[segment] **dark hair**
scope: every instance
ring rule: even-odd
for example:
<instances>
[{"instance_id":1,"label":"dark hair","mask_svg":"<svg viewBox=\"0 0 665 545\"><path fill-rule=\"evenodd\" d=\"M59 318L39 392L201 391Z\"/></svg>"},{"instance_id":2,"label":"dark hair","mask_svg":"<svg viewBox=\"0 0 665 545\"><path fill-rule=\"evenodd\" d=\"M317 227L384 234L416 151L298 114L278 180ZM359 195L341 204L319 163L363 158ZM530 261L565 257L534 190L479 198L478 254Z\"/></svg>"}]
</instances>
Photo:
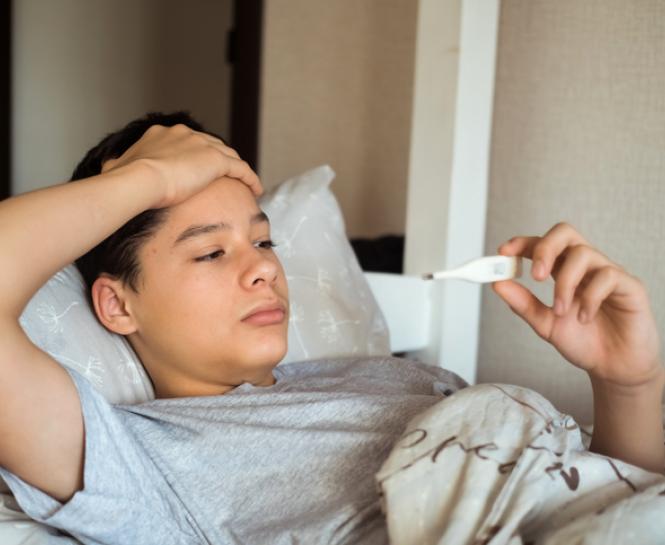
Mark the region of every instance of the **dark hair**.
<instances>
[{"instance_id":1,"label":"dark hair","mask_svg":"<svg viewBox=\"0 0 665 545\"><path fill-rule=\"evenodd\" d=\"M168 208L146 210L131 219L108 237L76 260L76 265L86 283L88 295L94 282L100 274L105 273L120 280L136 293L141 271L138 256L138 250L155 232L160 225L165 221ZM104 137L97 145L90 149L75 169L70 180L74 181L100 174L103 163L107 160L119 157L139 139L151 125L171 126L182 123L194 130L205 132L221 139L218 135L206 130L184 110L168 114L153 112L131 122L123 128Z\"/></svg>"}]
</instances>

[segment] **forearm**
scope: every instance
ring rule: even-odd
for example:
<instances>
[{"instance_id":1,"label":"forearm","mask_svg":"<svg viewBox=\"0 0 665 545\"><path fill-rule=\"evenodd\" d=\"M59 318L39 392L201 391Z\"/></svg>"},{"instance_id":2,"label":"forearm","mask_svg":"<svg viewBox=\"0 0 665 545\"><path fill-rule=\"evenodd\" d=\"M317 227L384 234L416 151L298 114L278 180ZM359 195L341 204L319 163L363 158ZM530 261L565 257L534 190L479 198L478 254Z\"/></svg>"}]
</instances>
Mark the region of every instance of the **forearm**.
<instances>
[{"instance_id":1,"label":"forearm","mask_svg":"<svg viewBox=\"0 0 665 545\"><path fill-rule=\"evenodd\" d=\"M608 456L614 457L648 470L661 473L665 472L665 440L663 431L662 396L665 383L665 371L657 380L647 385L629 388L620 388L592 380L594 396L594 427L590 450Z\"/></svg>"},{"instance_id":2,"label":"forearm","mask_svg":"<svg viewBox=\"0 0 665 545\"><path fill-rule=\"evenodd\" d=\"M3 265L0 277L0 317L12 316L17 319L30 298L49 277L96 245L137 214L154 206L163 198L163 190L156 170L140 160L88 179L58 185L23 194L0 202L0 261Z\"/></svg>"}]
</instances>

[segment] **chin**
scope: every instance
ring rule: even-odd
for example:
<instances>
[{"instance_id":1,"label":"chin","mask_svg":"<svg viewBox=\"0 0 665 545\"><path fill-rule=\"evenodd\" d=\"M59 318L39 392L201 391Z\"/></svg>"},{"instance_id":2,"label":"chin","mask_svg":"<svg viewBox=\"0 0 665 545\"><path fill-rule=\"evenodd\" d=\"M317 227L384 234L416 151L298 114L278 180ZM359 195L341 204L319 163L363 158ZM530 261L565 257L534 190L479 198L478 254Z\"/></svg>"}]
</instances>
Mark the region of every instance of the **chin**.
<instances>
[{"instance_id":1,"label":"chin","mask_svg":"<svg viewBox=\"0 0 665 545\"><path fill-rule=\"evenodd\" d=\"M249 356L254 365L262 367L275 367L286 355L288 346L286 338L273 338L263 339L252 347Z\"/></svg>"}]
</instances>

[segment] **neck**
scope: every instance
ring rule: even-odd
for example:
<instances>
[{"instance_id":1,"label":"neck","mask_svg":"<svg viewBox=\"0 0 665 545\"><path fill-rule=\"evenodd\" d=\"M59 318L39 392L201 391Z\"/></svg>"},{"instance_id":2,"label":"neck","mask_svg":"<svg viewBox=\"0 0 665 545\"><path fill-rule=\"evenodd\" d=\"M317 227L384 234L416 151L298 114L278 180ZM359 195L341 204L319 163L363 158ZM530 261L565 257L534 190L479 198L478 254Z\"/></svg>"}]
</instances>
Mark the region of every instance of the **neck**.
<instances>
[{"instance_id":1,"label":"neck","mask_svg":"<svg viewBox=\"0 0 665 545\"><path fill-rule=\"evenodd\" d=\"M234 389L244 383L250 383L255 386L260 387L266 387L275 384L275 379L271 372L258 380L249 380L240 382L236 384L231 384L213 383L197 380L190 377L181 377L176 380L155 379L151 376L155 392L155 397L159 399L165 398L188 397L215 396L226 394Z\"/></svg>"},{"instance_id":2,"label":"neck","mask_svg":"<svg viewBox=\"0 0 665 545\"><path fill-rule=\"evenodd\" d=\"M247 383L260 387L272 386L276 382L272 372L277 362L252 369L235 368L231 365L226 365L221 361L216 363L216 372L208 372L213 366L199 368L199 373L193 374L191 367L184 367L164 354L154 354L145 349L143 344L137 336L128 336L129 342L139 358L150 378L153 386L156 398L196 397L224 395L242 384Z\"/></svg>"}]
</instances>

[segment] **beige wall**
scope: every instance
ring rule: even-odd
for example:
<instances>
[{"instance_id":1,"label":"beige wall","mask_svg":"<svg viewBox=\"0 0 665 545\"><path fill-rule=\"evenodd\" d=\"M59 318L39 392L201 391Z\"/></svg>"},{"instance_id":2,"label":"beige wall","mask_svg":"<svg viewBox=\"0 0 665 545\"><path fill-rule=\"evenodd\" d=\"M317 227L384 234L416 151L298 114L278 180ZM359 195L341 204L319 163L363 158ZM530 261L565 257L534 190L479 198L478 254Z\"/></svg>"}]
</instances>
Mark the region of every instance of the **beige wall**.
<instances>
[{"instance_id":1,"label":"beige wall","mask_svg":"<svg viewBox=\"0 0 665 545\"><path fill-rule=\"evenodd\" d=\"M663 244L665 240L665 75L665 4L659 0L628 2L620 0L562 0L503 0L500 25L486 247L490 254L506 239L519 234L541 235L560 219L572 223L589 241L647 283L662 336L665 332L665 300ZM517 316L507 320L503 303L488 289L483 298L478 380L523 384L539 390L561 408L588 422L592 416L591 394L586 375L565 362L557 352L542 341ZM538 287L536 294L551 304L552 282Z\"/></svg>"},{"instance_id":2,"label":"beige wall","mask_svg":"<svg viewBox=\"0 0 665 545\"><path fill-rule=\"evenodd\" d=\"M226 33L231 24L232 0L196 0L189 2L168 0L14 0L13 42L13 193L19 193L68 179L76 163L102 136L150 110L188 109L212 130L228 135L230 99L230 68L225 62Z\"/></svg>"},{"instance_id":3,"label":"beige wall","mask_svg":"<svg viewBox=\"0 0 665 545\"><path fill-rule=\"evenodd\" d=\"M417 3L412 0L271 0L265 3L259 170L264 182L269 186L319 164L329 163L338 175L331 186L341 203L349 236L374 236L379 234L404 232Z\"/></svg>"}]
</instances>

